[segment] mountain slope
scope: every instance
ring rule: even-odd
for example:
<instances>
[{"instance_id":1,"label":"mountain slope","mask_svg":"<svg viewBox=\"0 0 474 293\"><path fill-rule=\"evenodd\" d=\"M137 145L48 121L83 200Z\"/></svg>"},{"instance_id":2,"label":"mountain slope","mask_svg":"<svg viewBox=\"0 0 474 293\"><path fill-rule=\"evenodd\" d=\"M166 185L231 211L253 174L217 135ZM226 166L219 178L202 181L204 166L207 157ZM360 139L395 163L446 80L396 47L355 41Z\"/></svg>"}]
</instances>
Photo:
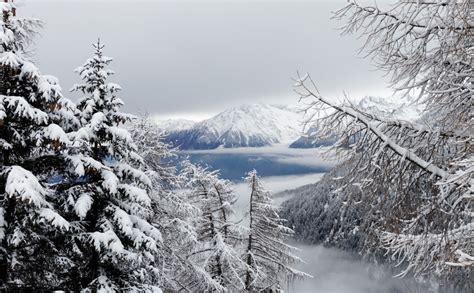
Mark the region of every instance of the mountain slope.
<instances>
[{"instance_id":1,"label":"mountain slope","mask_svg":"<svg viewBox=\"0 0 474 293\"><path fill-rule=\"evenodd\" d=\"M420 116L422 105L413 105L410 101L395 97L389 97L381 98L383 97L366 96L356 104L356 108L360 109L364 112L383 118L383 117L395 119L399 119L407 121L413 121L419 118Z\"/></svg>"},{"instance_id":2,"label":"mountain slope","mask_svg":"<svg viewBox=\"0 0 474 293\"><path fill-rule=\"evenodd\" d=\"M250 105L244 105L227 110L211 118L195 124L191 127L187 129L169 130L166 138L167 142L182 149L212 149L220 147L228 148L239 147L259 147L282 143L290 143L299 137L302 133L301 116L296 110L286 106L261 104L254 104Z\"/></svg>"},{"instance_id":3,"label":"mountain slope","mask_svg":"<svg viewBox=\"0 0 474 293\"><path fill-rule=\"evenodd\" d=\"M395 97L386 97L386 98L370 96L367 96L352 105L363 112L368 113L380 118L387 118L404 120L409 121L413 121L420 117L420 106L412 105L407 102ZM317 125L311 125L308 129L302 136L290 144L290 148L312 148L332 145L337 141L337 137L335 135L324 139L318 138L318 129Z\"/></svg>"},{"instance_id":4,"label":"mountain slope","mask_svg":"<svg viewBox=\"0 0 474 293\"><path fill-rule=\"evenodd\" d=\"M185 150L214 149L220 147L228 148L243 147L260 147L275 144L287 144L292 148L311 148L331 145L336 141L336 137L331 137L323 140L316 137L318 132L316 125L310 128L303 134L303 115L294 108L287 106L263 104L248 104L226 110L206 120L199 122L195 122L187 120L170 120L157 122L159 127L166 133L165 141L176 147ZM407 106L398 99L374 97L369 96L356 103L355 107L381 117L390 117L407 120L417 116L417 111L413 107Z\"/></svg>"},{"instance_id":5,"label":"mountain slope","mask_svg":"<svg viewBox=\"0 0 474 293\"><path fill-rule=\"evenodd\" d=\"M317 127L313 126L311 126L305 133L305 134L301 136L296 140L289 145L290 148L306 149L307 148L315 148L334 145L333 144L338 140L335 136L327 139L322 139L317 137L318 133L318 131Z\"/></svg>"},{"instance_id":6,"label":"mountain slope","mask_svg":"<svg viewBox=\"0 0 474 293\"><path fill-rule=\"evenodd\" d=\"M193 127L197 122L195 121L183 119L172 119L162 120L156 119L155 122L158 128L164 132L177 131L181 131L189 129Z\"/></svg>"}]
</instances>

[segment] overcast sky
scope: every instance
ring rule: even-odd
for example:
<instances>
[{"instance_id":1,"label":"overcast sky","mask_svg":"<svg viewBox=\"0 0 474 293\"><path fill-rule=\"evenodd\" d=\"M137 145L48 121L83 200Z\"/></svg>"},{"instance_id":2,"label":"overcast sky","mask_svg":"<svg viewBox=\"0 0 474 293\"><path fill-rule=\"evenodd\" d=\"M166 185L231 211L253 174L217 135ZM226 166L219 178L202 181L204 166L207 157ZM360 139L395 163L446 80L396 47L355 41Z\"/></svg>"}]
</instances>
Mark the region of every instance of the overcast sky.
<instances>
[{"instance_id":1,"label":"overcast sky","mask_svg":"<svg viewBox=\"0 0 474 293\"><path fill-rule=\"evenodd\" d=\"M47 22L35 44L35 59L43 73L58 76L64 91L72 100L78 98L66 92L79 79L72 71L94 52L90 44L100 38L106 43L106 54L114 58L112 68L117 72L112 81L121 84L124 89L121 96L126 104L125 110L132 113L145 112L164 118L178 117L194 119L205 117L229 107L255 102L295 104L298 98L292 91L292 80L296 71L311 73L321 92L329 97L341 96L344 91L355 97L367 95L388 95L383 73L374 70L369 60L360 58L357 53L360 43L355 36L340 36L337 28L342 24L330 19L333 11L345 6L346 0L278 1L144 1L83 1L59 0L55 1L21 0L20 15L40 18Z\"/></svg>"}]
</instances>

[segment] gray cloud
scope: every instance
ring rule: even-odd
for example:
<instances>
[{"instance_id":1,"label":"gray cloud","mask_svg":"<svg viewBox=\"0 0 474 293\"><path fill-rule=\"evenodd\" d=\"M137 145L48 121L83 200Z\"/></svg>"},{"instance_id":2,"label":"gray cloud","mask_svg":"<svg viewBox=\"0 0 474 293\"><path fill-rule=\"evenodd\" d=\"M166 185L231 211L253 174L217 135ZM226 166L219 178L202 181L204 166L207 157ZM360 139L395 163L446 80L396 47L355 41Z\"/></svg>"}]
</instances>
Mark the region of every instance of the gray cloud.
<instances>
[{"instance_id":1,"label":"gray cloud","mask_svg":"<svg viewBox=\"0 0 474 293\"><path fill-rule=\"evenodd\" d=\"M356 96L387 93L381 72L374 72L369 61L358 57L356 51L361 43L353 37L341 37L336 29L341 23L331 20L331 13L344 5L345 0L323 1L280 1L244 2L231 1L209 2L205 1L173 2L149 1L144 2L130 1L55 1L49 2L26 0L18 13L22 15L34 16L46 20L46 25L36 44L36 60L44 72L58 76L65 91L79 79L72 71L92 53L91 43L100 36L106 44L106 53L116 59L112 66L117 72L115 79L124 89L122 96L126 103L126 110L131 112L146 111L152 114L182 116L187 113L203 115L219 111L226 107L253 102L286 103L297 103L297 97L292 91L292 78L297 70L311 73L322 92L329 96L341 96L343 91Z\"/></svg>"}]
</instances>

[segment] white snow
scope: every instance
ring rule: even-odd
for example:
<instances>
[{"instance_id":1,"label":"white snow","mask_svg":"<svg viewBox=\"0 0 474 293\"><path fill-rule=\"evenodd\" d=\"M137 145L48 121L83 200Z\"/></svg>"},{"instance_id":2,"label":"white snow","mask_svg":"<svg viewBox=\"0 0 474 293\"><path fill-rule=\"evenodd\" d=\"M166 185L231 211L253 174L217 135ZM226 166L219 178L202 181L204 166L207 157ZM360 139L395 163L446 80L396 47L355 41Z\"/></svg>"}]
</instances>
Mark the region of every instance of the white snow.
<instances>
[{"instance_id":1,"label":"white snow","mask_svg":"<svg viewBox=\"0 0 474 293\"><path fill-rule=\"evenodd\" d=\"M126 184L120 184L116 187L118 187L118 189L123 190L127 195L128 196L132 198L134 202L137 202L141 204L146 207L150 207L151 201L146 190L130 185Z\"/></svg>"},{"instance_id":2,"label":"white snow","mask_svg":"<svg viewBox=\"0 0 474 293\"><path fill-rule=\"evenodd\" d=\"M51 140L56 140L62 143L69 143L70 141L67 135L61 127L56 124L51 124L49 125L43 129L43 135Z\"/></svg>"},{"instance_id":3,"label":"white snow","mask_svg":"<svg viewBox=\"0 0 474 293\"><path fill-rule=\"evenodd\" d=\"M205 128L208 132L213 133L217 138L228 132L237 134L241 132L245 137L241 139L248 142L253 136L272 143L290 143L299 137L302 133L302 127L301 123L302 117L296 110L283 106L276 106L264 104L255 104L251 105L244 105L229 109L217 115L198 124L196 127Z\"/></svg>"},{"instance_id":4,"label":"white snow","mask_svg":"<svg viewBox=\"0 0 474 293\"><path fill-rule=\"evenodd\" d=\"M49 203L45 201L44 196L46 192L38 181L38 179L29 171L22 168L18 166L12 166L8 173L5 190L7 195L11 197L19 198L22 202L26 202L38 208L43 207L49 207Z\"/></svg>"},{"instance_id":5,"label":"white snow","mask_svg":"<svg viewBox=\"0 0 474 293\"><path fill-rule=\"evenodd\" d=\"M423 105L419 105L415 103L408 98L394 96L382 97L366 96L356 103L355 107L365 112L376 116L382 118L388 118L395 119L412 122L420 118L424 107Z\"/></svg>"},{"instance_id":6,"label":"white snow","mask_svg":"<svg viewBox=\"0 0 474 293\"><path fill-rule=\"evenodd\" d=\"M208 145L212 147L219 145L227 147L251 146L262 146L282 143L289 144L295 140L302 134L303 128L300 122L304 116L295 109L288 106L261 104L245 104L240 106L228 109L210 118L194 124L187 122L174 121L169 121L163 124L167 131L171 133L172 140L177 135L185 140L191 138L192 142L185 143L180 141L176 141L177 145L186 144L185 148L193 148L195 144L199 149L203 145Z\"/></svg>"},{"instance_id":7,"label":"white snow","mask_svg":"<svg viewBox=\"0 0 474 293\"><path fill-rule=\"evenodd\" d=\"M53 225L54 226L58 228L61 228L65 230L69 230L70 226L69 222L67 221L57 213L51 209L49 208L44 208L40 210L39 215L42 218Z\"/></svg>"},{"instance_id":8,"label":"white snow","mask_svg":"<svg viewBox=\"0 0 474 293\"><path fill-rule=\"evenodd\" d=\"M48 120L48 115L44 112L30 105L23 97L11 96L0 96L0 102L5 109L9 109L14 111L14 116L25 117L33 121L38 124L45 124Z\"/></svg>"},{"instance_id":9,"label":"white snow","mask_svg":"<svg viewBox=\"0 0 474 293\"><path fill-rule=\"evenodd\" d=\"M93 201L92 197L88 194L84 192L79 198L74 205L74 209L76 213L81 219L85 218L92 205Z\"/></svg>"},{"instance_id":10,"label":"white snow","mask_svg":"<svg viewBox=\"0 0 474 293\"><path fill-rule=\"evenodd\" d=\"M20 66L23 62L23 60L16 54L10 51L0 54L0 64L4 66L7 66L12 68L16 68Z\"/></svg>"},{"instance_id":11,"label":"white snow","mask_svg":"<svg viewBox=\"0 0 474 293\"><path fill-rule=\"evenodd\" d=\"M203 144L211 146L217 144L229 148L280 144L281 145L289 145L301 137L309 135L303 131L308 131L304 126L305 115L300 109L305 106L301 104L295 106L263 104L246 104L226 110L208 119L198 122L180 119L160 121L156 120L158 127L166 133L170 133L173 141L178 147L183 143L185 149L201 148ZM420 116L422 106L412 104L410 100L397 97L377 97L367 96L360 100L352 102L358 107L379 117L388 117L405 121L413 121ZM193 142L182 141L181 134L185 137L193 137Z\"/></svg>"},{"instance_id":12,"label":"white snow","mask_svg":"<svg viewBox=\"0 0 474 293\"><path fill-rule=\"evenodd\" d=\"M21 68L20 77L33 78L40 78L41 76L38 68L32 62L26 61L25 61L22 66Z\"/></svg>"},{"instance_id":13,"label":"white snow","mask_svg":"<svg viewBox=\"0 0 474 293\"><path fill-rule=\"evenodd\" d=\"M106 190L113 194L116 194L119 182L119 180L115 174L110 170L106 169L103 169L101 173L102 177L104 180L102 183L102 187Z\"/></svg>"},{"instance_id":14,"label":"white snow","mask_svg":"<svg viewBox=\"0 0 474 293\"><path fill-rule=\"evenodd\" d=\"M124 251L124 247L117 235L111 230L107 230L109 231L101 232L95 232L90 235L92 243L94 244L96 250L100 252L102 250L102 246L108 249L109 250L119 254L123 252Z\"/></svg>"},{"instance_id":15,"label":"white snow","mask_svg":"<svg viewBox=\"0 0 474 293\"><path fill-rule=\"evenodd\" d=\"M301 115L294 109L283 106L277 106L262 104L256 104L254 105L243 105L226 111L208 120L204 121L201 125L209 129L214 131L220 135L227 131L239 131L249 137L253 136L262 137L275 143L289 143L296 139L302 134Z\"/></svg>"}]
</instances>

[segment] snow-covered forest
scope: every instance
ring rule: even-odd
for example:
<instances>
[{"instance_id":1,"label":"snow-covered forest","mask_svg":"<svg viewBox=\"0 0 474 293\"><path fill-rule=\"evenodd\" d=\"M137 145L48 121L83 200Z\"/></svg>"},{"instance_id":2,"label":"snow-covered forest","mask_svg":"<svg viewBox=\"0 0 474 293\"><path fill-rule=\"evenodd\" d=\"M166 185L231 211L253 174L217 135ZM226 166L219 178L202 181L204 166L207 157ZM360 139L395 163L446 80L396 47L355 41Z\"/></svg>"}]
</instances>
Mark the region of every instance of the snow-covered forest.
<instances>
[{"instance_id":1,"label":"snow-covered forest","mask_svg":"<svg viewBox=\"0 0 474 293\"><path fill-rule=\"evenodd\" d=\"M474 2L470 0L392 0L390 5L363 5L351 0L332 15L344 35L355 35L364 42L359 52L389 78L393 102L384 98L367 96L358 101L347 95L341 101L330 97L311 74L296 74L294 81L295 98L300 100L299 108L276 104L240 105L201 121L168 121L161 125L147 115L134 115L123 112L123 107L134 99L124 95L113 68L115 63L106 53L109 48L101 39L93 40L89 58L75 70L77 83L67 92L62 89L59 78L43 74L35 61L35 40L40 37L45 22L36 18L20 17L16 1L0 1L0 150L0 292L283 292L312 285L292 286L297 282L322 280L305 272L322 252L320 270L342 250L345 260L357 255L364 263L350 268L375 267L380 280L406 280L412 290L418 292L472 292L474 259L473 162ZM260 161L263 172L282 166L290 169L290 160L306 167L279 173L273 180L292 180L291 189L275 194L267 188L261 171L246 167ZM206 157L210 151L220 155L227 169L237 169L224 178L224 172L191 160L192 154ZM310 162L307 156L326 154ZM312 258L308 265L299 255ZM308 178L320 181L306 185ZM206 88L218 82L206 81ZM261 154L271 149L276 153Z\"/></svg>"},{"instance_id":2,"label":"snow-covered forest","mask_svg":"<svg viewBox=\"0 0 474 293\"><path fill-rule=\"evenodd\" d=\"M343 34L357 34L366 41L360 51L373 59L376 66L391 76L391 87L409 103L423 107L419 117L409 120L397 117L395 113L363 108L347 99L339 103L327 98L316 89L317 80L313 80L310 75L298 75L295 81L295 89L306 105L308 125L318 128L318 137L339 137L332 150L343 162L308 192L302 191L299 196L285 204L284 213L300 238L352 250L366 257L392 264L399 277L413 276L422 282L436 282L439 292L473 292L474 241L473 204L473 111L474 5L473 1L397 1L387 10L374 6L364 6L351 1L347 6L336 12L335 17L344 23Z\"/></svg>"},{"instance_id":3,"label":"snow-covered forest","mask_svg":"<svg viewBox=\"0 0 474 293\"><path fill-rule=\"evenodd\" d=\"M3 16L0 35L2 50L0 57L0 128L1 132L0 209L0 292L50 292L56 290L76 292L206 292L279 290L288 281L309 276L290 267L300 260L291 253L292 247L284 243L292 231L284 225L255 171L249 173L250 208L247 221L250 225L241 225L230 218L235 200L232 183L219 178L219 174L184 161L180 172L166 161L173 153L161 140L156 126L145 118L138 118L121 112L120 85L108 81L114 73L109 67L112 59L104 55L105 46L98 40L93 46L93 55L75 70L81 83L76 84L71 90L84 96L75 103L65 97L55 76L43 75L31 60L29 47L43 24L40 20L17 17L15 4L6 0L0 7Z\"/></svg>"}]
</instances>

